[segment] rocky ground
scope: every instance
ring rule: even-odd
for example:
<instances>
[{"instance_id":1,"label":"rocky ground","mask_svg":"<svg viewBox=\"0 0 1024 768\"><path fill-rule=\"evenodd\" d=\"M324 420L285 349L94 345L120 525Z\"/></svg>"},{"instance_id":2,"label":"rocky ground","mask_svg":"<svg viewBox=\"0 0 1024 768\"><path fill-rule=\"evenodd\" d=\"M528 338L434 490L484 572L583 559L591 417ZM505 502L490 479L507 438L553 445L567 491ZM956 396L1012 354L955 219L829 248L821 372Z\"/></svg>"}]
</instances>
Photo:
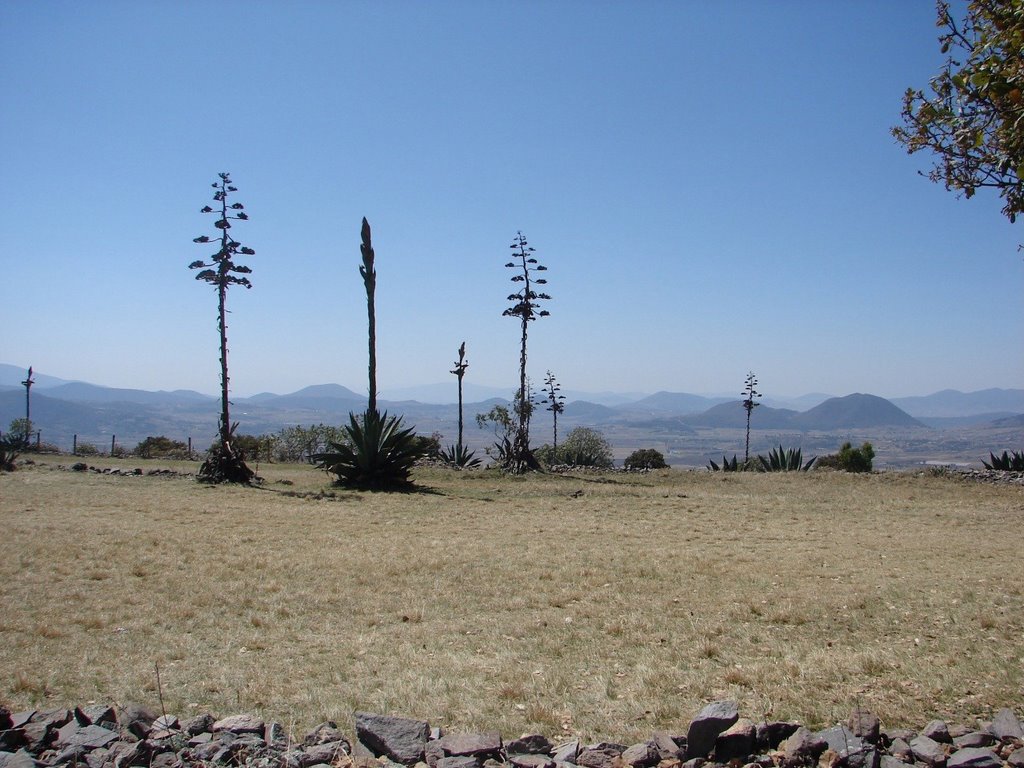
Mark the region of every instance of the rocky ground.
<instances>
[{"instance_id":1,"label":"rocky ground","mask_svg":"<svg viewBox=\"0 0 1024 768\"><path fill-rule=\"evenodd\" d=\"M476 768L647 768L892 768L1024 768L1024 726L1011 709L1000 710L987 722L959 726L934 719L918 731L885 728L871 712L854 710L847 722L815 733L794 722L753 721L740 717L736 703L723 701L707 704L682 733L655 732L647 742L629 745L606 742L585 745L574 739L553 743L543 734L530 734L505 741L498 732L446 734L422 720L355 712L355 737L346 736L333 722L323 723L297 741L280 725L245 713L219 719L207 713L184 721L132 704L116 708L102 705L13 713L0 706L0 768L38 768L45 765L96 768L178 768L232 766L251 768Z\"/></svg>"}]
</instances>

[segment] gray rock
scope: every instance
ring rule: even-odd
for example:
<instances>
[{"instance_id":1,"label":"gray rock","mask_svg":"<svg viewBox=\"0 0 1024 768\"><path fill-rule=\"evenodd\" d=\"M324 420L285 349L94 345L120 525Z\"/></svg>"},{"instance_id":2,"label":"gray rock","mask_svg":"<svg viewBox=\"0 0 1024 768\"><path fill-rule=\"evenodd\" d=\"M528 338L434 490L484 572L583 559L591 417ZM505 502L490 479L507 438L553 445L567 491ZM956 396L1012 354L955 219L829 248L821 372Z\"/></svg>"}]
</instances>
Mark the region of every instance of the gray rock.
<instances>
[{"instance_id":1,"label":"gray rock","mask_svg":"<svg viewBox=\"0 0 1024 768\"><path fill-rule=\"evenodd\" d=\"M0 768L37 768L40 764L26 750L22 749L14 753L4 752L0 753Z\"/></svg>"},{"instance_id":2,"label":"gray rock","mask_svg":"<svg viewBox=\"0 0 1024 768\"><path fill-rule=\"evenodd\" d=\"M745 718L739 718L734 724L720 734L716 740L714 753L715 761L721 763L726 763L735 759L745 759L753 753L756 739L756 729L753 723Z\"/></svg>"},{"instance_id":3,"label":"gray rock","mask_svg":"<svg viewBox=\"0 0 1024 768\"><path fill-rule=\"evenodd\" d=\"M857 708L852 711L848 721L848 728L857 736L872 744L878 744L880 736L880 732L881 724L879 718L869 711L859 708Z\"/></svg>"},{"instance_id":4,"label":"gray rock","mask_svg":"<svg viewBox=\"0 0 1024 768\"><path fill-rule=\"evenodd\" d=\"M1024 740L1024 728L1021 723L1012 710L1004 708L998 711L995 715L989 729L994 736L1001 741L1007 741L1013 739L1017 739Z\"/></svg>"},{"instance_id":5,"label":"gray rock","mask_svg":"<svg viewBox=\"0 0 1024 768\"><path fill-rule=\"evenodd\" d=\"M715 741L720 734L734 724L738 719L738 705L732 701L719 701L706 705L690 723L687 736L687 747L686 758L707 757L715 745Z\"/></svg>"},{"instance_id":6,"label":"gray rock","mask_svg":"<svg viewBox=\"0 0 1024 768\"><path fill-rule=\"evenodd\" d=\"M118 724L140 739L146 739L152 724L157 718L156 714L144 706L133 702L129 702L122 706L118 714Z\"/></svg>"},{"instance_id":7,"label":"gray rock","mask_svg":"<svg viewBox=\"0 0 1024 768\"><path fill-rule=\"evenodd\" d=\"M483 733L465 733L449 734L444 736L436 742L448 756L474 756L482 758L487 755L493 755L499 753L502 747L502 741L499 733L496 731Z\"/></svg>"},{"instance_id":8,"label":"gray rock","mask_svg":"<svg viewBox=\"0 0 1024 768\"><path fill-rule=\"evenodd\" d=\"M552 748L552 744L548 738L540 734L528 734L516 739L512 740L505 744L505 748L508 755L550 755Z\"/></svg>"},{"instance_id":9,"label":"gray rock","mask_svg":"<svg viewBox=\"0 0 1024 768\"><path fill-rule=\"evenodd\" d=\"M311 765L319 763L325 763L330 764L335 762L340 756L349 754L351 750L348 740L342 739L337 741L310 745L303 748L303 755L302 762Z\"/></svg>"},{"instance_id":10,"label":"gray rock","mask_svg":"<svg viewBox=\"0 0 1024 768\"><path fill-rule=\"evenodd\" d=\"M959 750L949 757L946 763L947 768L1002 768L1002 760L991 750L981 747L966 747Z\"/></svg>"},{"instance_id":11,"label":"gray rock","mask_svg":"<svg viewBox=\"0 0 1024 768\"><path fill-rule=\"evenodd\" d=\"M282 724L277 722L268 722L263 733L263 738L268 747L280 750L285 749L289 743L289 737Z\"/></svg>"},{"instance_id":12,"label":"gray rock","mask_svg":"<svg viewBox=\"0 0 1024 768\"><path fill-rule=\"evenodd\" d=\"M684 756L684 751L670 734L664 731L657 731L652 734L651 743L658 752L660 759L665 760L671 760L680 759Z\"/></svg>"},{"instance_id":13,"label":"gray rock","mask_svg":"<svg viewBox=\"0 0 1024 768\"><path fill-rule=\"evenodd\" d=\"M251 714L238 714L223 718L214 722L211 729L215 733L223 731L235 734L263 734L266 727L265 721Z\"/></svg>"},{"instance_id":14,"label":"gray rock","mask_svg":"<svg viewBox=\"0 0 1024 768\"><path fill-rule=\"evenodd\" d=\"M880 758L879 768L906 768L907 762L901 760L895 756L883 753Z\"/></svg>"},{"instance_id":15,"label":"gray rock","mask_svg":"<svg viewBox=\"0 0 1024 768\"><path fill-rule=\"evenodd\" d=\"M111 743L118 740L118 734L100 725L79 726L75 720L59 729L57 744L62 747L70 747L81 746L88 750L106 746Z\"/></svg>"},{"instance_id":16,"label":"gray rock","mask_svg":"<svg viewBox=\"0 0 1024 768\"><path fill-rule=\"evenodd\" d=\"M810 762L815 762L828 746L824 739L813 733L805 727L801 726L778 746L782 753L784 762L788 764L800 764Z\"/></svg>"},{"instance_id":17,"label":"gray rock","mask_svg":"<svg viewBox=\"0 0 1024 768\"><path fill-rule=\"evenodd\" d=\"M911 730L902 728L894 728L890 729L884 729L881 733L883 743L890 743L898 738L908 742L918 735L917 733Z\"/></svg>"},{"instance_id":18,"label":"gray rock","mask_svg":"<svg viewBox=\"0 0 1024 768\"><path fill-rule=\"evenodd\" d=\"M954 737L953 741L955 746L959 749L970 747L987 747L993 745L997 739L990 732L974 731L963 735Z\"/></svg>"},{"instance_id":19,"label":"gray rock","mask_svg":"<svg viewBox=\"0 0 1024 768\"><path fill-rule=\"evenodd\" d=\"M1007 757L1007 764L1012 768L1024 768L1024 747L1015 750Z\"/></svg>"},{"instance_id":20,"label":"gray rock","mask_svg":"<svg viewBox=\"0 0 1024 768\"><path fill-rule=\"evenodd\" d=\"M361 712L357 712L354 716L358 739L376 755L383 755L399 763L406 765L412 765L423 759L430 727L425 721Z\"/></svg>"},{"instance_id":21,"label":"gray rock","mask_svg":"<svg viewBox=\"0 0 1024 768\"><path fill-rule=\"evenodd\" d=\"M556 763L564 763L575 764L581 746L578 739L573 739L559 744L555 746L552 752L552 756Z\"/></svg>"},{"instance_id":22,"label":"gray rock","mask_svg":"<svg viewBox=\"0 0 1024 768\"><path fill-rule=\"evenodd\" d=\"M816 734L824 740L828 748L837 753L840 759L847 768L878 768L880 757L877 749L869 742L855 735L847 726L839 725Z\"/></svg>"},{"instance_id":23,"label":"gray rock","mask_svg":"<svg viewBox=\"0 0 1024 768\"><path fill-rule=\"evenodd\" d=\"M153 756L149 764L149 768L176 768L182 765L181 761L178 756L173 752L168 751Z\"/></svg>"},{"instance_id":24,"label":"gray rock","mask_svg":"<svg viewBox=\"0 0 1024 768\"><path fill-rule=\"evenodd\" d=\"M901 738L896 738L891 743L888 751L893 756L905 763L912 763L914 759L913 754L908 741Z\"/></svg>"},{"instance_id":25,"label":"gray rock","mask_svg":"<svg viewBox=\"0 0 1024 768\"><path fill-rule=\"evenodd\" d=\"M520 753L509 755L508 763L515 768L555 768L556 764L553 760L541 754L533 753Z\"/></svg>"},{"instance_id":26,"label":"gray rock","mask_svg":"<svg viewBox=\"0 0 1024 768\"><path fill-rule=\"evenodd\" d=\"M911 740L910 745L911 749L916 760L933 767L933 768L945 766L946 762L946 753L942 745L932 738L925 735L920 735Z\"/></svg>"},{"instance_id":27,"label":"gray rock","mask_svg":"<svg viewBox=\"0 0 1024 768\"><path fill-rule=\"evenodd\" d=\"M621 755L621 759L623 764L637 768L652 768L660 762L660 756L656 748L648 743L640 743L628 747Z\"/></svg>"},{"instance_id":28,"label":"gray rock","mask_svg":"<svg viewBox=\"0 0 1024 768\"><path fill-rule=\"evenodd\" d=\"M800 727L800 723L781 721L762 721L756 724L756 745L758 749L767 750L774 750L786 739L790 737Z\"/></svg>"},{"instance_id":29,"label":"gray rock","mask_svg":"<svg viewBox=\"0 0 1024 768\"><path fill-rule=\"evenodd\" d=\"M588 768L618 768L621 764L621 757L626 748L624 745L606 742L585 746L579 752L576 759L576 764Z\"/></svg>"},{"instance_id":30,"label":"gray rock","mask_svg":"<svg viewBox=\"0 0 1024 768\"><path fill-rule=\"evenodd\" d=\"M932 720L923 728L920 734L942 744L952 744L953 741L946 723L941 720Z\"/></svg>"},{"instance_id":31,"label":"gray rock","mask_svg":"<svg viewBox=\"0 0 1024 768\"><path fill-rule=\"evenodd\" d=\"M305 736L302 743L307 746L317 744L324 744L338 741L345 740L345 736L334 721L326 721L318 725Z\"/></svg>"},{"instance_id":32,"label":"gray rock","mask_svg":"<svg viewBox=\"0 0 1024 768\"><path fill-rule=\"evenodd\" d=\"M480 768L480 763L477 758L470 755L455 755L441 758L437 763L437 768Z\"/></svg>"},{"instance_id":33,"label":"gray rock","mask_svg":"<svg viewBox=\"0 0 1024 768\"><path fill-rule=\"evenodd\" d=\"M183 730L190 735L196 735L202 733L211 731L216 720L212 714L206 713L195 716L184 724Z\"/></svg>"}]
</instances>

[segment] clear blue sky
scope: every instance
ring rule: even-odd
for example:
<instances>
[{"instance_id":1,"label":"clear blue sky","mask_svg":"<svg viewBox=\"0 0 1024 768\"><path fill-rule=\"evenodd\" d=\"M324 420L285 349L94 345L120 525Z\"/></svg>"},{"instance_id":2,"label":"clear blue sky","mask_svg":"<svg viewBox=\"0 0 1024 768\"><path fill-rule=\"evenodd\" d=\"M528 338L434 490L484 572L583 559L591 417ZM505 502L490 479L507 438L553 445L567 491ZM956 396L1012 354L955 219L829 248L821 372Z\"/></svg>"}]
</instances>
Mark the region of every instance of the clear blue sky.
<instances>
[{"instance_id":1,"label":"clear blue sky","mask_svg":"<svg viewBox=\"0 0 1024 768\"><path fill-rule=\"evenodd\" d=\"M186 267L209 252L191 238L214 231L201 213L219 171L230 171L252 220L232 231L257 254L249 259L254 289L229 294L232 390L237 396L331 382L366 391L366 301L357 269L360 218L370 219L377 255L380 390L446 381L460 341L468 342L469 381L515 389L519 326L501 315L509 292L508 245L521 229L548 268L551 316L531 326L530 373L538 384L549 367L567 389L739 393L748 369L757 372L765 395L867 392L888 396L1024 385L1024 290L1023 229L1004 220L994 194L963 201L917 175L927 159L907 156L890 136L907 85L923 86L940 65L932 0L592 2L6 2L0 5L0 259L4 324L0 361L110 386L217 391L216 295Z\"/></svg>"}]
</instances>

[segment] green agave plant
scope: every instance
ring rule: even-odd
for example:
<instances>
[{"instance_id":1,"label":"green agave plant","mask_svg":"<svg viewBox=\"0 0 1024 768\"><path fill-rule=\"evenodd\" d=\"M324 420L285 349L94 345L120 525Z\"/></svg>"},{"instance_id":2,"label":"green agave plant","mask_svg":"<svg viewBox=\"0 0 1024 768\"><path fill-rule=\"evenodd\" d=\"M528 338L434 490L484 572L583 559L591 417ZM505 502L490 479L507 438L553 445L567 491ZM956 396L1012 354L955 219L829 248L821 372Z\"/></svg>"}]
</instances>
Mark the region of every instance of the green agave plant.
<instances>
[{"instance_id":1,"label":"green agave plant","mask_svg":"<svg viewBox=\"0 0 1024 768\"><path fill-rule=\"evenodd\" d=\"M412 485L410 478L412 468L423 455L423 449L412 428L402 428L402 417L389 416L374 409L369 409L358 418L354 413L349 413L350 423L342 428L351 444L330 442L331 451L313 456L318 467L337 476L337 485L364 490L388 490Z\"/></svg>"},{"instance_id":2,"label":"green agave plant","mask_svg":"<svg viewBox=\"0 0 1024 768\"><path fill-rule=\"evenodd\" d=\"M735 471L739 471L744 467L738 463L737 457L735 453L731 461L724 456L721 465L712 460L709 460L708 468L712 471L721 471L726 472Z\"/></svg>"},{"instance_id":3,"label":"green agave plant","mask_svg":"<svg viewBox=\"0 0 1024 768\"><path fill-rule=\"evenodd\" d=\"M767 458L761 455L757 456L761 471L767 472L800 471L808 471L817 459L815 456L804 464L802 460L802 448L784 450L781 444L777 449L772 449Z\"/></svg>"},{"instance_id":4,"label":"green agave plant","mask_svg":"<svg viewBox=\"0 0 1024 768\"><path fill-rule=\"evenodd\" d=\"M475 451L468 450L464 445L457 444L441 450L438 455L442 461L458 469L470 469L477 468L482 464L481 459L475 456Z\"/></svg>"},{"instance_id":5,"label":"green agave plant","mask_svg":"<svg viewBox=\"0 0 1024 768\"><path fill-rule=\"evenodd\" d=\"M992 470L1013 471L1024 471L1024 451L1015 451L1011 454L1004 450L1001 456L996 456L994 453L990 452L991 463L982 460L983 465L988 469Z\"/></svg>"},{"instance_id":6,"label":"green agave plant","mask_svg":"<svg viewBox=\"0 0 1024 768\"><path fill-rule=\"evenodd\" d=\"M20 453L25 444L24 438L19 435L8 434L0 439L0 471L13 471L15 468L15 460Z\"/></svg>"}]
</instances>

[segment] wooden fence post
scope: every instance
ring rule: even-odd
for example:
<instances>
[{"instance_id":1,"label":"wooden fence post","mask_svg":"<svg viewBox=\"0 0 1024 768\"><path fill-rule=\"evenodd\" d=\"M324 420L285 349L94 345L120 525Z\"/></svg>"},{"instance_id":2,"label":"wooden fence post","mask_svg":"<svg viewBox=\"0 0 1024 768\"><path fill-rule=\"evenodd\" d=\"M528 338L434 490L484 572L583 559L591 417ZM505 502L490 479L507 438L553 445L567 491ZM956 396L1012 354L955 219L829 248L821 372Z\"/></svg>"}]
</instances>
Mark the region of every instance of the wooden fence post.
<instances>
[{"instance_id":1,"label":"wooden fence post","mask_svg":"<svg viewBox=\"0 0 1024 768\"><path fill-rule=\"evenodd\" d=\"M111 441L111 445L110 454L112 458L114 456L116 440L116 435L112 435Z\"/></svg>"},{"instance_id":2,"label":"wooden fence post","mask_svg":"<svg viewBox=\"0 0 1024 768\"><path fill-rule=\"evenodd\" d=\"M77 455L77 435L76 433L73 437L73 448L72 455Z\"/></svg>"}]
</instances>

